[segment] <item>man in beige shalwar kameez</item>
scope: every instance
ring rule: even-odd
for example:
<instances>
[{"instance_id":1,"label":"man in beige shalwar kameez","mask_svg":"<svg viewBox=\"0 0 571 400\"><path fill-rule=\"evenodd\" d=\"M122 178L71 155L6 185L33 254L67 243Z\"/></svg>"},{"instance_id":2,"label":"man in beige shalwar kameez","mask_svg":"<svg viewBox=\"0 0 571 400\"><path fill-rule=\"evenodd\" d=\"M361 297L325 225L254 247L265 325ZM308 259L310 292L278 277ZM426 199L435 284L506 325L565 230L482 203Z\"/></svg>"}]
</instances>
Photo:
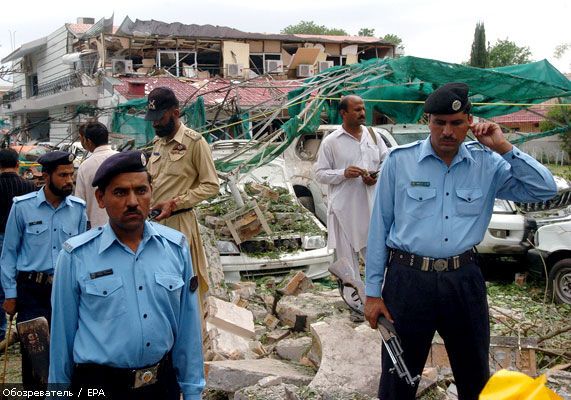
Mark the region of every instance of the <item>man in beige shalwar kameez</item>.
<instances>
[{"instance_id":1,"label":"man in beige shalwar kameez","mask_svg":"<svg viewBox=\"0 0 571 400\"><path fill-rule=\"evenodd\" d=\"M199 294L203 308L208 288L208 278L207 263L196 217L193 207L200 202L218 194L219 186L218 179L209 147L202 135L185 126L180 120L179 103L171 88L159 87L150 92L148 98L148 108L145 119L152 121L156 136L153 143L153 150L149 162L149 170L152 177L153 194L152 199L152 210L161 210L156 220L185 234L189 241L194 271L199 281Z\"/></svg>"}]
</instances>

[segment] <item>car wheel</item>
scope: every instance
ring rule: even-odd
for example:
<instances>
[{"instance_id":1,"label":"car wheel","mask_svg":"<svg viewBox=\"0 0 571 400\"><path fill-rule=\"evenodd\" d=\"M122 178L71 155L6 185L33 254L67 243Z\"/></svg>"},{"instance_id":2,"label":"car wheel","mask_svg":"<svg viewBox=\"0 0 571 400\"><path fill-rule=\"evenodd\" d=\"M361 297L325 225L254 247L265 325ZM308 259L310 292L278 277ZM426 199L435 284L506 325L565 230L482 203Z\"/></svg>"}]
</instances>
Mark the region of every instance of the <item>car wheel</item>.
<instances>
[{"instance_id":1,"label":"car wheel","mask_svg":"<svg viewBox=\"0 0 571 400\"><path fill-rule=\"evenodd\" d=\"M571 304L571 259L565 259L557 262L549 272L549 289L553 296L555 302Z\"/></svg>"},{"instance_id":2,"label":"car wheel","mask_svg":"<svg viewBox=\"0 0 571 400\"><path fill-rule=\"evenodd\" d=\"M300 196L302 197L298 197L298 199L302 206L303 206L308 210L313 213L315 213L315 207L313 199L311 196Z\"/></svg>"}]
</instances>

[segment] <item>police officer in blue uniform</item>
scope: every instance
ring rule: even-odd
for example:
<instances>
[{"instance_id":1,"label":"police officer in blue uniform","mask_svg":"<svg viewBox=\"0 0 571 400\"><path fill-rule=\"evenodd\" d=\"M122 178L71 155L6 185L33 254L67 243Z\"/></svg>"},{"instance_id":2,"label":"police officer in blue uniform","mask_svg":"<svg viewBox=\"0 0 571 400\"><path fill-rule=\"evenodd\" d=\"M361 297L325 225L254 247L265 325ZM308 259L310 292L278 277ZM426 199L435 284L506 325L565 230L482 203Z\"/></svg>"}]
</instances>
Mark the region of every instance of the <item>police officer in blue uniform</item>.
<instances>
[{"instance_id":1,"label":"police officer in blue uniform","mask_svg":"<svg viewBox=\"0 0 571 400\"><path fill-rule=\"evenodd\" d=\"M481 241L491 218L495 198L526 202L545 201L556 195L556 185L550 172L538 162L506 141L498 124L487 122L474 124L470 114L469 87L461 83L449 83L434 91L426 100L424 109L429 115L430 136L425 140L394 149L384 164L380 178L370 225L366 266L366 317L372 327L376 327L378 317L382 314L393 322L402 344L405 362L413 376L422 373L435 331L443 338L448 353L460 400L477 399L489 376L489 319L485 283L471 249ZM417 387L410 386L390 371L392 364L384 348L382 362L383 368L379 389L379 399L414 399ZM478 141L464 142L468 129L472 131Z\"/></svg>"},{"instance_id":2,"label":"police officer in blue uniform","mask_svg":"<svg viewBox=\"0 0 571 400\"><path fill-rule=\"evenodd\" d=\"M88 388L100 388L106 396L116 399L179 399L181 390L185 400L199 400L204 384L201 327L196 289L199 283L193 275L187 240L180 232L156 223L145 221L150 209L151 193L150 176L146 170L146 159L140 151L116 153L105 160L96 173L93 182L99 207L105 208L109 218L109 223L66 241L57 263L52 300L53 309L49 382L70 385L73 392L88 396Z\"/></svg>"},{"instance_id":3,"label":"police officer in blue uniform","mask_svg":"<svg viewBox=\"0 0 571 400\"><path fill-rule=\"evenodd\" d=\"M18 313L17 318L19 322L30 320L42 316L50 322L51 308L50 300L53 275L57 257L65 241L86 230L87 220L84 201L71 195L73 190L74 158L72 154L61 151L55 151L42 155L37 162L42 165L42 169L45 185L38 191L15 197L7 222L1 261L1 279L6 298L3 305L4 310L11 315ZM25 385L35 385L40 383L38 377L33 374L31 361L24 351L22 357L22 380Z\"/></svg>"}]
</instances>

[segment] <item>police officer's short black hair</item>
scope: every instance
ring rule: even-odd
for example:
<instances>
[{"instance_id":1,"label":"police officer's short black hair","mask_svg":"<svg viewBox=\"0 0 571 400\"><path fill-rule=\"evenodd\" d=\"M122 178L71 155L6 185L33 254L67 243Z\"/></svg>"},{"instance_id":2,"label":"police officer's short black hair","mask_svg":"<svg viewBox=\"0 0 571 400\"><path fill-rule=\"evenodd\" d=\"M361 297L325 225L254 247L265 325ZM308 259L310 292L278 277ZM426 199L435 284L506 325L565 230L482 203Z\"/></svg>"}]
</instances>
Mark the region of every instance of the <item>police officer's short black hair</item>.
<instances>
[{"instance_id":1,"label":"police officer's short black hair","mask_svg":"<svg viewBox=\"0 0 571 400\"><path fill-rule=\"evenodd\" d=\"M90 122L85 125L83 135L85 138L91 140L96 147L108 144L108 137L109 133L107 127L103 124L99 122Z\"/></svg>"},{"instance_id":2,"label":"police officer's short black hair","mask_svg":"<svg viewBox=\"0 0 571 400\"><path fill-rule=\"evenodd\" d=\"M18 164L19 160L19 156L18 154L14 149L10 148L5 148L7 149L1 149L0 152L0 168L15 168Z\"/></svg>"}]
</instances>

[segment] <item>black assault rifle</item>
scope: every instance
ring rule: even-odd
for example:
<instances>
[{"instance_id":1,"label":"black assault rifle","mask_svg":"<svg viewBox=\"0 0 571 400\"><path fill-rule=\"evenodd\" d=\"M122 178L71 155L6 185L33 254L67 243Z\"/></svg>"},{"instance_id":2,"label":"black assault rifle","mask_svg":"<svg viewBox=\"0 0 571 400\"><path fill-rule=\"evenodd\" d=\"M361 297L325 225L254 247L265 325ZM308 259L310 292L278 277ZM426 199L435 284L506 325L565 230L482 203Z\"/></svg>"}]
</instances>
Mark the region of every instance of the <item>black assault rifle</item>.
<instances>
[{"instance_id":1,"label":"black assault rifle","mask_svg":"<svg viewBox=\"0 0 571 400\"><path fill-rule=\"evenodd\" d=\"M357 313L364 314L364 305L366 297L364 284L361 279L355 279L348 262L345 258L341 258L329 266L329 272L338 278L338 283L340 292L343 299L348 306ZM394 367L389 370L389 372L396 372L399 378L404 379L409 385L413 386L420 380L420 376L412 377L402 357L403 351L397 334L393 324L381 315L378 320L377 327L380 332L383 343L392 362ZM346 299L344 288L349 287L355 290L352 295L357 298Z\"/></svg>"}]
</instances>

